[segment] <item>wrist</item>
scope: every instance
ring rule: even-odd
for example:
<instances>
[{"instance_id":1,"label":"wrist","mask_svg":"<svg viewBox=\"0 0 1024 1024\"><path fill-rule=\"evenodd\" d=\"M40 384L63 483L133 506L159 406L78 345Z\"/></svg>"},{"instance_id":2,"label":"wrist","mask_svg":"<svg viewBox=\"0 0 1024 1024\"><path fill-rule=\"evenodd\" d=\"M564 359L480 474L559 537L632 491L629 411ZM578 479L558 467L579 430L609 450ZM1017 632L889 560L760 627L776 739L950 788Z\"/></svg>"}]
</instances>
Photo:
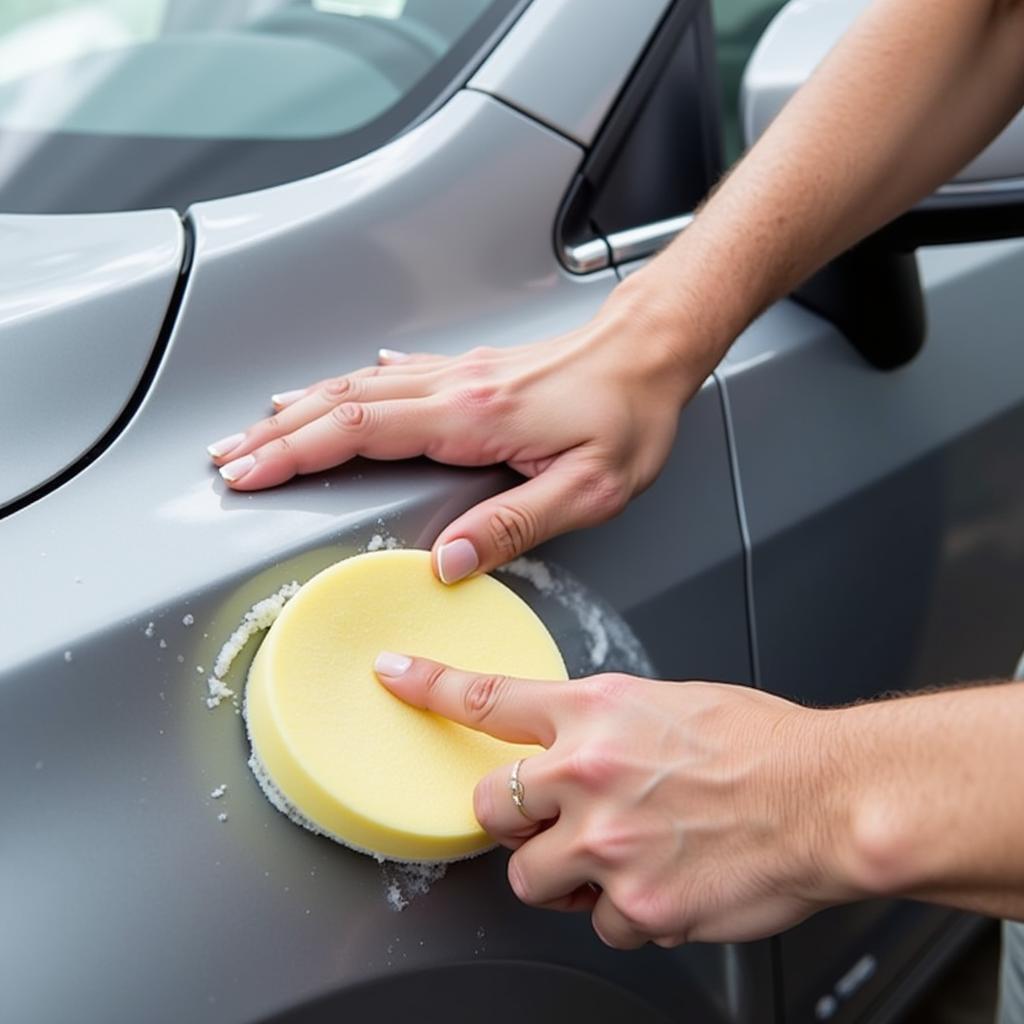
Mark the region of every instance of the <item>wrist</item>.
<instances>
[{"instance_id":1,"label":"wrist","mask_svg":"<svg viewBox=\"0 0 1024 1024\"><path fill-rule=\"evenodd\" d=\"M916 812L924 794L915 791L912 766L903 758L895 764L891 755L897 751L909 753L905 737L901 737L902 701L890 700L824 712L833 719L834 752L845 763L836 794L836 817L831 847L836 879L849 890L852 898L893 898L910 895L918 888L926 871L922 847L928 844L918 828Z\"/></svg>"},{"instance_id":2,"label":"wrist","mask_svg":"<svg viewBox=\"0 0 1024 1024\"><path fill-rule=\"evenodd\" d=\"M859 786L854 768L856 761L846 721L836 710L799 708L776 736L785 755L781 758L782 776L775 783L778 798L790 804L781 816L788 839L788 847L782 854L790 864L796 886L806 900L821 906L855 900L868 896L854 843L856 795Z\"/></svg>"},{"instance_id":3,"label":"wrist","mask_svg":"<svg viewBox=\"0 0 1024 1024\"><path fill-rule=\"evenodd\" d=\"M674 381L682 392L681 402L685 402L712 372L733 339L705 322L698 303L689 296L686 290L666 279L664 274L651 272L654 263L631 275L615 288L598 315L598 321L616 334L627 339L629 358L636 360L638 353L647 356L653 372Z\"/></svg>"}]
</instances>

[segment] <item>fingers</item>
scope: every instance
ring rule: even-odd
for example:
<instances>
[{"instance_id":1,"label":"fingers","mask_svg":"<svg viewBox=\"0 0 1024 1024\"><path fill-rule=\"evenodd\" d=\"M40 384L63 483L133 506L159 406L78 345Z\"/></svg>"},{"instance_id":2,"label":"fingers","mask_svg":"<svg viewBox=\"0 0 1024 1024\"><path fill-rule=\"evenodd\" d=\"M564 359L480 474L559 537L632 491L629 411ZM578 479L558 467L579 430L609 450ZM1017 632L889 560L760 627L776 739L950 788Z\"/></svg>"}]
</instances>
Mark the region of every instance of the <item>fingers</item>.
<instances>
[{"instance_id":1,"label":"fingers","mask_svg":"<svg viewBox=\"0 0 1024 1024\"><path fill-rule=\"evenodd\" d=\"M233 455L219 472L234 490L251 491L278 485L299 474L313 473L339 465L359 455L382 460L409 458L424 454L439 428L438 402L431 398L407 398L364 403L341 403L326 414L300 428L240 457Z\"/></svg>"},{"instance_id":2,"label":"fingers","mask_svg":"<svg viewBox=\"0 0 1024 1024\"><path fill-rule=\"evenodd\" d=\"M597 903L597 894L589 889L592 866L584 857L574 854L568 827L557 824L526 841L510 858L508 868L509 883L518 898L527 905L552 909L566 909L588 905L580 890L589 890L593 896L590 905Z\"/></svg>"},{"instance_id":3,"label":"fingers","mask_svg":"<svg viewBox=\"0 0 1024 1024\"><path fill-rule=\"evenodd\" d=\"M605 891L597 901L592 912L592 925L596 934L607 945L615 949L626 950L639 948L649 940L649 936L637 929L620 911Z\"/></svg>"},{"instance_id":4,"label":"fingers","mask_svg":"<svg viewBox=\"0 0 1024 1024\"><path fill-rule=\"evenodd\" d=\"M520 811L513 800L510 787L511 765L506 765L490 773L479 782L474 793L474 811L478 820L489 835L507 848L516 849L526 840L559 816L560 808L555 785L544 754L538 754L524 759L520 766L518 778L522 786L523 811Z\"/></svg>"},{"instance_id":5,"label":"fingers","mask_svg":"<svg viewBox=\"0 0 1024 1024\"><path fill-rule=\"evenodd\" d=\"M620 511L628 497L628 490L610 471L596 472L589 456L577 449L558 457L538 475L522 484L484 501L462 515L440 534L433 547L434 569L441 582L453 583L474 574L488 572L510 561L543 542L570 530L604 521Z\"/></svg>"},{"instance_id":6,"label":"fingers","mask_svg":"<svg viewBox=\"0 0 1024 1024\"><path fill-rule=\"evenodd\" d=\"M430 393L430 379L423 375L364 375L358 374L328 379L297 393L291 392L275 396L275 402L284 401L278 413L257 423L244 432L208 448L215 463L223 464L227 461L234 461L279 438L284 437L328 414L343 403L359 402L366 403L396 399L420 397Z\"/></svg>"},{"instance_id":7,"label":"fingers","mask_svg":"<svg viewBox=\"0 0 1024 1024\"><path fill-rule=\"evenodd\" d=\"M538 743L549 748L555 741L559 718L569 710L568 691L572 684L515 679L503 676L469 673L428 660L383 651L375 663L375 671L384 685L402 700L498 738L517 743Z\"/></svg>"}]
</instances>

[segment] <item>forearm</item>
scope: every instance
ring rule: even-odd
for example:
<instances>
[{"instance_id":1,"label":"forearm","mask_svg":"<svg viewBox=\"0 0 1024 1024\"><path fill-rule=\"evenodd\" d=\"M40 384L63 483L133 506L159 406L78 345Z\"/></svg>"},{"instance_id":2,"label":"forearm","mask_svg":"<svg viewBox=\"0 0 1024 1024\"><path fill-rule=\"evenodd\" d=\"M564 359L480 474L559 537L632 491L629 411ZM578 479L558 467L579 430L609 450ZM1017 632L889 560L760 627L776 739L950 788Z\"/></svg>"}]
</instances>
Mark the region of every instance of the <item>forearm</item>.
<instances>
[{"instance_id":1,"label":"forearm","mask_svg":"<svg viewBox=\"0 0 1024 1024\"><path fill-rule=\"evenodd\" d=\"M1024 65L1019 58L1024 37L1024 3L989 0L876 0L706 204L694 222L661 256L621 285L612 301L643 316L646 324L663 335L687 369L702 375L711 370L735 338L756 315L834 257L937 188L994 138L1024 100Z\"/></svg>"},{"instance_id":2,"label":"forearm","mask_svg":"<svg viewBox=\"0 0 1024 1024\"><path fill-rule=\"evenodd\" d=\"M823 772L831 800L832 828L825 830L834 876L851 879L851 890L861 894L916 898L995 915L1024 919L1024 684L1001 684L944 692L822 712L823 761L806 769Z\"/></svg>"}]
</instances>

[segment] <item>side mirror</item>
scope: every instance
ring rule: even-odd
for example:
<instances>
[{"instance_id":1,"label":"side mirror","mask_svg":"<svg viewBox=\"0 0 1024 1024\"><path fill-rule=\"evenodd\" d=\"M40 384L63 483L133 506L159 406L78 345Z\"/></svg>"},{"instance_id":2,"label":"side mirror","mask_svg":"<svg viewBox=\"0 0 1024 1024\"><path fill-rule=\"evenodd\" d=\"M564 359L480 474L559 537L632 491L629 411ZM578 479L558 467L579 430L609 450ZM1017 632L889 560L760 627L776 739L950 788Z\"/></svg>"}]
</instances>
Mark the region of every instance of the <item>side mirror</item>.
<instances>
[{"instance_id":1,"label":"side mirror","mask_svg":"<svg viewBox=\"0 0 1024 1024\"><path fill-rule=\"evenodd\" d=\"M943 187L880 233L895 248L911 250L921 245L987 240L1024 235L1024 111L979 155ZM741 117L745 141L748 146L762 134L790 97L800 88L849 26L868 5L871 0L790 0L769 24L747 64L741 88Z\"/></svg>"},{"instance_id":2,"label":"side mirror","mask_svg":"<svg viewBox=\"0 0 1024 1024\"><path fill-rule=\"evenodd\" d=\"M793 293L794 299L833 322L865 359L880 369L892 369L909 361L922 348L926 334L925 308L914 251L921 246L1024 236L1024 112L948 184L823 269ZM747 64L741 88L740 113L746 145L755 141L871 0L789 0L767 27Z\"/></svg>"}]
</instances>

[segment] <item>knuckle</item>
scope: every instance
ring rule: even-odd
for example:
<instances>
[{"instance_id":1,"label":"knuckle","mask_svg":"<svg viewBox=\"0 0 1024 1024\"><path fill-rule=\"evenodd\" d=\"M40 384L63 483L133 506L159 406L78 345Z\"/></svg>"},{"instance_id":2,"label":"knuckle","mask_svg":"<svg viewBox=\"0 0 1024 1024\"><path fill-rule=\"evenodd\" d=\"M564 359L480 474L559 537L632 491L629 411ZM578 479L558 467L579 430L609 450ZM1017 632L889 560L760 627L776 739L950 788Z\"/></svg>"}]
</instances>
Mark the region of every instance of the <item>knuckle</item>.
<instances>
[{"instance_id":1,"label":"knuckle","mask_svg":"<svg viewBox=\"0 0 1024 1024\"><path fill-rule=\"evenodd\" d=\"M461 376L472 379L480 379L490 375L493 368L493 357L496 350L485 347L477 347L468 351L460 360L458 368Z\"/></svg>"},{"instance_id":2,"label":"knuckle","mask_svg":"<svg viewBox=\"0 0 1024 1024\"><path fill-rule=\"evenodd\" d=\"M507 677L492 675L481 675L473 678L464 693L464 705L467 716L479 722L484 721L493 711L499 702L507 684Z\"/></svg>"},{"instance_id":3,"label":"knuckle","mask_svg":"<svg viewBox=\"0 0 1024 1024\"><path fill-rule=\"evenodd\" d=\"M448 676L448 669L442 665L432 665L428 671L424 680L424 691L428 706L431 706L441 691L445 683Z\"/></svg>"},{"instance_id":4,"label":"knuckle","mask_svg":"<svg viewBox=\"0 0 1024 1024\"><path fill-rule=\"evenodd\" d=\"M366 406L355 403L347 402L336 406L329 414L331 424L337 429L346 433L366 427L369 420L369 413Z\"/></svg>"},{"instance_id":5,"label":"knuckle","mask_svg":"<svg viewBox=\"0 0 1024 1024\"><path fill-rule=\"evenodd\" d=\"M269 453L274 456L282 456L291 460L296 455L295 446L291 438L286 434L274 440L268 447Z\"/></svg>"},{"instance_id":6,"label":"knuckle","mask_svg":"<svg viewBox=\"0 0 1024 1024\"><path fill-rule=\"evenodd\" d=\"M489 412L499 409L503 403L500 397L500 391L497 385L491 384L476 384L458 389L452 396L452 402L455 407L471 413Z\"/></svg>"},{"instance_id":7,"label":"knuckle","mask_svg":"<svg viewBox=\"0 0 1024 1024\"><path fill-rule=\"evenodd\" d=\"M587 508L596 517L602 519L610 518L623 510L628 503L629 493L625 479L617 472L607 470L600 472L592 472L584 475L580 482L580 489Z\"/></svg>"},{"instance_id":8,"label":"knuckle","mask_svg":"<svg viewBox=\"0 0 1024 1024\"><path fill-rule=\"evenodd\" d=\"M509 560L514 558L535 545L539 536L539 525L535 515L525 508L500 505L491 513L488 523L488 533L494 549L502 560Z\"/></svg>"},{"instance_id":9,"label":"knuckle","mask_svg":"<svg viewBox=\"0 0 1024 1024\"><path fill-rule=\"evenodd\" d=\"M621 702L629 683L627 677L614 673L603 673L581 681L577 689L577 698L581 712L601 714L613 709Z\"/></svg>"},{"instance_id":10,"label":"knuckle","mask_svg":"<svg viewBox=\"0 0 1024 1024\"><path fill-rule=\"evenodd\" d=\"M350 395L354 389L354 385L350 378L344 376L327 379L323 386L323 394L326 400L335 402L342 398Z\"/></svg>"},{"instance_id":11,"label":"knuckle","mask_svg":"<svg viewBox=\"0 0 1024 1024\"><path fill-rule=\"evenodd\" d=\"M666 900L657 890L634 887L612 898L616 908L634 931L646 937L666 934L673 929L666 910Z\"/></svg>"},{"instance_id":12,"label":"knuckle","mask_svg":"<svg viewBox=\"0 0 1024 1024\"><path fill-rule=\"evenodd\" d=\"M631 858L642 852L643 840L618 818L595 814L580 830L576 842L576 850L579 855L592 862L608 868L617 869L629 863Z\"/></svg>"},{"instance_id":13,"label":"knuckle","mask_svg":"<svg viewBox=\"0 0 1024 1024\"><path fill-rule=\"evenodd\" d=\"M606 788L608 784L616 778L620 771L618 754L607 743L593 742L576 750L566 761L565 770L569 780L587 790L600 790Z\"/></svg>"}]
</instances>

